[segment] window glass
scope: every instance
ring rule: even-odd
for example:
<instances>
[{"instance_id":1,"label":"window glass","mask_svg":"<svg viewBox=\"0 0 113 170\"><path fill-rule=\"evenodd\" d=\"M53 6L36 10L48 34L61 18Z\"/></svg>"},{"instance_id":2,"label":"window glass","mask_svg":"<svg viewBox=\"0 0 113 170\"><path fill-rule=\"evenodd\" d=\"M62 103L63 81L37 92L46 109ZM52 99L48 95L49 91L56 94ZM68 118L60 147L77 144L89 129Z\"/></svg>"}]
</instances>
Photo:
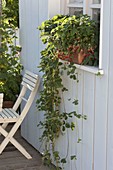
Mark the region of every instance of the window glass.
<instances>
[{"instance_id":1,"label":"window glass","mask_svg":"<svg viewBox=\"0 0 113 170\"><path fill-rule=\"evenodd\" d=\"M69 14L72 15L78 15L83 14L83 8L71 7L69 9Z\"/></svg>"},{"instance_id":2,"label":"window glass","mask_svg":"<svg viewBox=\"0 0 113 170\"><path fill-rule=\"evenodd\" d=\"M101 0L93 0L93 3L96 4L100 4L101 2Z\"/></svg>"},{"instance_id":3,"label":"window glass","mask_svg":"<svg viewBox=\"0 0 113 170\"><path fill-rule=\"evenodd\" d=\"M77 3L82 3L84 1L82 0L70 0L70 3L79 2Z\"/></svg>"},{"instance_id":4,"label":"window glass","mask_svg":"<svg viewBox=\"0 0 113 170\"><path fill-rule=\"evenodd\" d=\"M100 22L100 9L92 9L92 18L98 22Z\"/></svg>"}]
</instances>

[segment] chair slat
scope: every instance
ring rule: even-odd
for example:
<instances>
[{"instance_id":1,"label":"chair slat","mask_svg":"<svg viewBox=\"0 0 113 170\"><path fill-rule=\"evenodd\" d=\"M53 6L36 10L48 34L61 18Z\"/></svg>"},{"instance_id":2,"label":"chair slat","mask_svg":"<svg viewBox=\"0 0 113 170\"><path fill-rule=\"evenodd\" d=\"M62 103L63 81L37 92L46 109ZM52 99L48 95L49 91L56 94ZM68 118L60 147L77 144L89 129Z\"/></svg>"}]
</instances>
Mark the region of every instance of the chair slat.
<instances>
[{"instance_id":1,"label":"chair slat","mask_svg":"<svg viewBox=\"0 0 113 170\"><path fill-rule=\"evenodd\" d=\"M8 117L2 113L4 112L0 112L1 119L2 117L3 119Z\"/></svg>"},{"instance_id":2,"label":"chair slat","mask_svg":"<svg viewBox=\"0 0 113 170\"><path fill-rule=\"evenodd\" d=\"M31 76L32 77L36 78L37 79L38 79L38 75L31 72L27 70L26 69L26 74Z\"/></svg>"},{"instance_id":3,"label":"chair slat","mask_svg":"<svg viewBox=\"0 0 113 170\"><path fill-rule=\"evenodd\" d=\"M5 114L7 118L12 118L12 117L4 108L3 112L4 116Z\"/></svg>"},{"instance_id":4,"label":"chair slat","mask_svg":"<svg viewBox=\"0 0 113 170\"><path fill-rule=\"evenodd\" d=\"M34 87L30 86L30 85L25 83L25 82L20 83L27 88L32 91L34 90Z\"/></svg>"},{"instance_id":5,"label":"chair slat","mask_svg":"<svg viewBox=\"0 0 113 170\"><path fill-rule=\"evenodd\" d=\"M29 85L34 88L36 84L36 83L33 82L25 78L23 78L23 82Z\"/></svg>"},{"instance_id":6,"label":"chair slat","mask_svg":"<svg viewBox=\"0 0 113 170\"><path fill-rule=\"evenodd\" d=\"M17 112L16 112L12 109L11 108L7 110L10 112L11 115L11 113L17 117L19 117L19 113L18 115Z\"/></svg>"},{"instance_id":7,"label":"chair slat","mask_svg":"<svg viewBox=\"0 0 113 170\"><path fill-rule=\"evenodd\" d=\"M0 118L4 118L2 116L2 112L0 112Z\"/></svg>"},{"instance_id":8,"label":"chair slat","mask_svg":"<svg viewBox=\"0 0 113 170\"><path fill-rule=\"evenodd\" d=\"M30 90L33 91L36 85L38 79L38 75L35 74L27 70L26 70L25 74L23 78L23 80L21 84Z\"/></svg>"},{"instance_id":9,"label":"chair slat","mask_svg":"<svg viewBox=\"0 0 113 170\"><path fill-rule=\"evenodd\" d=\"M34 83L36 83L37 79L37 78L32 77L29 75L25 74L25 76L24 77Z\"/></svg>"},{"instance_id":10,"label":"chair slat","mask_svg":"<svg viewBox=\"0 0 113 170\"><path fill-rule=\"evenodd\" d=\"M5 115L6 113L9 118L12 117L10 118L14 118L18 117L18 116L15 111L14 111L11 109L3 109L3 112Z\"/></svg>"},{"instance_id":11,"label":"chair slat","mask_svg":"<svg viewBox=\"0 0 113 170\"><path fill-rule=\"evenodd\" d=\"M29 100L25 99L27 98L21 97L23 101L24 100L26 102Z\"/></svg>"}]
</instances>

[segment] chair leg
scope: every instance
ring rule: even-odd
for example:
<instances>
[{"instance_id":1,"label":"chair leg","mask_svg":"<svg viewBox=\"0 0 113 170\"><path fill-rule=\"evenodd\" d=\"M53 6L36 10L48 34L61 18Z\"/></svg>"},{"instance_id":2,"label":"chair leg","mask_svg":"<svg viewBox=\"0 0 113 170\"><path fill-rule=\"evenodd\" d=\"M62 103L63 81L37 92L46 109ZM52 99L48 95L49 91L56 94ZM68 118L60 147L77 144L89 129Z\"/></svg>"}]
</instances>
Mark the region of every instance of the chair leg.
<instances>
[{"instance_id":1,"label":"chair leg","mask_svg":"<svg viewBox=\"0 0 113 170\"><path fill-rule=\"evenodd\" d=\"M31 155L27 152L23 146L21 145L12 137L10 141L23 155L28 159L32 159Z\"/></svg>"},{"instance_id":2,"label":"chair leg","mask_svg":"<svg viewBox=\"0 0 113 170\"><path fill-rule=\"evenodd\" d=\"M9 142L10 138L9 140L6 136L7 136L8 133L1 127L3 126L0 126L0 131L2 135L6 137L3 141L0 145L0 155Z\"/></svg>"},{"instance_id":3,"label":"chair leg","mask_svg":"<svg viewBox=\"0 0 113 170\"><path fill-rule=\"evenodd\" d=\"M5 130L8 125L8 123L3 123L2 126L3 130L4 128ZM1 137L1 132L0 135Z\"/></svg>"},{"instance_id":4,"label":"chair leg","mask_svg":"<svg viewBox=\"0 0 113 170\"><path fill-rule=\"evenodd\" d=\"M8 125L8 123L3 123L2 125L3 129L7 129L6 128Z\"/></svg>"},{"instance_id":5,"label":"chair leg","mask_svg":"<svg viewBox=\"0 0 113 170\"><path fill-rule=\"evenodd\" d=\"M5 148L10 141L24 156L28 159L31 159L32 158L30 154L25 150L23 146L21 146L13 137L9 137L11 136L1 127L3 126L0 126L0 130L4 137L5 136L6 137L2 143L1 142L0 149L0 155Z\"/></svg>"}]
</instances>

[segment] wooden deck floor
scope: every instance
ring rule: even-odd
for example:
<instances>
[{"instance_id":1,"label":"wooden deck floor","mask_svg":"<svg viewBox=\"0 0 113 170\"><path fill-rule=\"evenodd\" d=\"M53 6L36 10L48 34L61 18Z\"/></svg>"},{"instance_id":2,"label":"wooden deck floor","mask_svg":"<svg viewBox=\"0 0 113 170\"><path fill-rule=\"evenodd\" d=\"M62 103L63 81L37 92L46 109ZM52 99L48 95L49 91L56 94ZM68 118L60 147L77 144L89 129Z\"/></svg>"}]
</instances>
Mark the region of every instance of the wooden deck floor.
<instances>
[{"instance_id":1,"label":"wooden deck floor","mask_svg":"<svg viewBox=\"0 0 113 170\"><path fill-rule=\"evenodd\" d=\"M27 151L31 154L32 158L32 159L29 160L24 157L11 143L9 143L3 152L0 156L0 170L50 170L53 168L49 168L43 165L42 163L41 156L38 151L37 151L23 139L20 135L20 130L17 130L19 131L15 134L15 138L19 141L19 143L23 145ZM0 144L1 142L3 138L4 137L0 136Z\"/></svg>"}]
</instances>

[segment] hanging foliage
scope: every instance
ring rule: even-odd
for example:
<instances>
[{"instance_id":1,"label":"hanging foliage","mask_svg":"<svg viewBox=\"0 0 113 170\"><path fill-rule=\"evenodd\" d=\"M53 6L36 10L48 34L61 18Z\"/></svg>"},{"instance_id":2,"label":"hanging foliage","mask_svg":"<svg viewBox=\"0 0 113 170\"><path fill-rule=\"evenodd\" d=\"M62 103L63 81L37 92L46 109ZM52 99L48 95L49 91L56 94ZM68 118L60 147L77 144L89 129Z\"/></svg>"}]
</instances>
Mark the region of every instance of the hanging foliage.
<instances>
[{"instance_id":1,"label":"hanging foliage","mask_svg":"<svg viewBox=\"0 0 113 170\"><path fill-rule=\"evenodd\" d=\"M18 37L16 35L16 28L18 25L18 0L2 0L2 10L0 18L0 92L3 93L4 93L4 100L9 100L14 101L16 100L16 96L19 94L20 88L21 77L22 65L20 61L20 55L21 47L19 46L15 43Z\"/></svg>"},{"instance_id":2,"label":"hanging foliage","mask_svg":"<svg viewBox=\"0 0 113 170\"><path fill-rule=\"evenodd\" d=\"M64 109L62 112L60 108L62 100L61 94L69 90L63 85L62 76L63 72L65 71L70 78L78 82L76 70L76 67L73 62L65 62L64 65L61 61L60 63L57 53L57 49L54 42L53 29L57 28L57 26L61 24L61 23L65 16L59 15L53 18L42 23L43 24L39 27L39 30L43 31L41 34L42 42L47 45L45 49L41 52L42 58L41 56L41 61L39 67L41 72L43 72L43 89L40 93L40 99L37 100L37 107L39 111L44 112L44 120L39 122L38 126L42 128L43 129L43 133L41 137L41 142L45 143L45 148L43 156L44 163L45 163L49 166L53 161L53 159L56 163L56 166L57 170L62 169L62 164L66 163L67 159L67 155L63 158L60 157L60 153L56 150L55 149L55 143L56 139L68 129L74 130L75 128L75 122L69 120L74 117L78 119L82 118L86 119L86 116L79 114L78 114L76 110L72 110L71 112L68 112ZM79 100L75 99L76 100L72 101L73 105L77 105ZM70 158L71 160L76 159L76 155L71 155ZM78 139L79 143L80 139Z\"/></svg>"},{"instance_id":3,"label":"hanging foliage","mask_svg":"<svg viewBox=\"0 0 113 170\"><path fill-rule=\"evenodd\" d=\"M19 0L2 0L2 12L5 16L5 18L10 25L10 23L17 27L19 27Z\"/></svg>"}]
</instances>

